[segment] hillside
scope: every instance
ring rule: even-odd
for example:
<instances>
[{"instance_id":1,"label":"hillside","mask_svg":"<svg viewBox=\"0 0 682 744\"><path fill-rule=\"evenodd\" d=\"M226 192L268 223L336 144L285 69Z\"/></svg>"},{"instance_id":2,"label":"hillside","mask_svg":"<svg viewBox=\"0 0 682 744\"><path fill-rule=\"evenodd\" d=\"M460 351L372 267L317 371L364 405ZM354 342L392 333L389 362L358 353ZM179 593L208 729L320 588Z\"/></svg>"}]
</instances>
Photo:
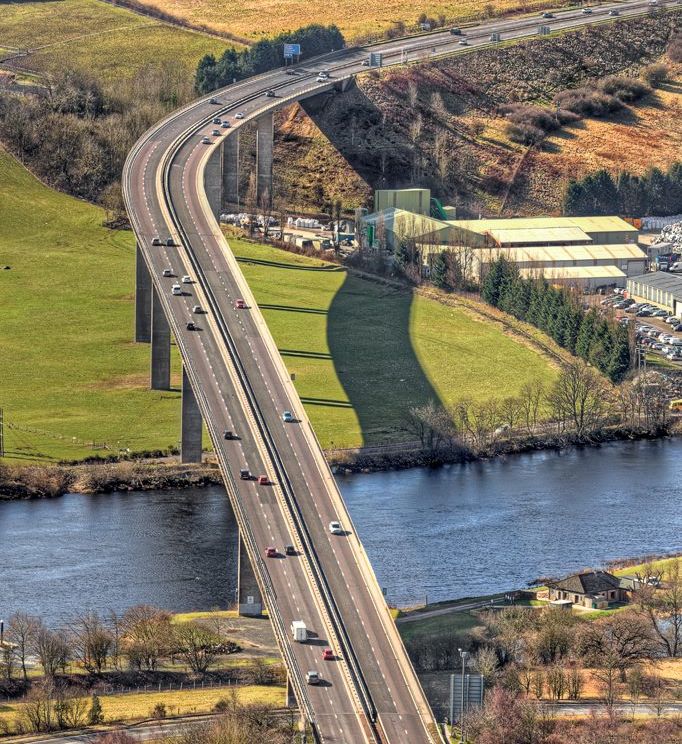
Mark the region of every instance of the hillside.
<instances>
[{"instance_id":1,"label":"hillside","mask_svg":"<svg viewBox=\"0 0 682 744\"><path fill-rule=\"evenodd\" d=\"M177 444L179 429L179 392L152 392L148 390L149 346L133 344L134 240L131 233L109 231L101 227L103 210L45 187L0 148L0 264L11 268L0 272L0 290L3 296L3 322L0 326L1 369L0 407L4 408L6 447L10 459L27 460L69 459L108 453L94 450L89 443L106 443L116 452L120 446L137 451Z\"/></svg>"},{"instance_id":2,"label":"hillside","mask_svg":"<svg viewBox=\"0 0 682 744\"><path fill-rule=\"evenodd\" d=\"M198 61L205 53L221 53L228 43L210 36L174 27L153 18L143 16L98 0L30 0L26 2L3 3L0 15L0 67L44 75L56 72L67 66L82 69L102 81L119 84L135 76L144 66L172 63L176 69L191 78Z\"/></svg>"},{"instance_id":3,"label":"hillside","mask_svg":"<svg viewBox=\"0 0 682 744\"><path fill-rule=\"evenodd\" d=\"M348 447L414 438L403 430L409 408L432 400L451 405L466 398L479 402L516 395L524 384L537 379L548 384L556 375L555 365L538 351L506 333L501 325L472 312L352 274L343 267L231 238L231 246L254 293L289 371L296 375L295 384L323 447Z\"/></svg>"},{"instance_id":4,"label":"hillside","mask_svg":"<svg viewBox=\"0 0 682 744\"><path fill-rule=\"evenodd\" d=\"M566 127L534 150L510 141L505 132L505 121L497 110L501 105L519 102L550 103L554 94L615 74L636 75L646 65L661 59L680 13L607 24L564 35L454 56L442 61L370 73L358 77L356 87L343 96L324 96L281 113L278 130L280 188L295 204L315 210L322 197L341 198L349 209L370 199L373 187L422 184L465 211L512 214L557 212L566 181L599 167L640 173L651 165L666 166L680 157L680 85L677 78L630 109L605 119L586 119Z\"/></svg>"},{"instance_id":5,"label":"hillside","mask_svg":"<svg viewBox=\"0 0 682 744\"><path fill-rule=\"evenodd\" d=\"M463 0L459 2L432 0L416 5L408 0L385 0L373 3L362 3L357 0L339 0L330 6L321 6L309 0L262 0L258 3L241 0L139 0L139 4L151 8L159 8L193 24L202 25L248 39L255 40L315 23L336 24L350 41L376 37L399 23L414 27L421 12L441 22L468 21L484 18L501 13L523 12L553 5L547 0Z\"/></svg>"}]
</instances>

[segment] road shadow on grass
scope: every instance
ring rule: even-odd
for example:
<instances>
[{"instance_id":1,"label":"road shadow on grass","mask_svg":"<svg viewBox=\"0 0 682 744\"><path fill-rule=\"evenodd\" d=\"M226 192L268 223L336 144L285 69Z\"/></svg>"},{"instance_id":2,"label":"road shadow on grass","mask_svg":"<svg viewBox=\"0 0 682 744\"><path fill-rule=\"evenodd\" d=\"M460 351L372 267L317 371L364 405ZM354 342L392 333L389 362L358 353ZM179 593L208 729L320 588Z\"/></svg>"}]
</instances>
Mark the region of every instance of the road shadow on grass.
<instances>
[{"instance_id":1,"label":"road shadow on grass","mask_svg":"<svg viewBox=\"0 0 682 744\"><path fill-rule=\"evenodd\" d=\"M326 264L318 266L312 266L291 262L285 262L271 261L263 259L258 259L250 257L242 257L236 256L237 263L251 264L261 266L278 268L298 271L331 272L344 271L343 267L331 264Z\"/></svg>"},{"instance_id":2,"label":"road shadow on grass","mask_svg":"<svg viewBox=\"0 0 682 744\"><path fill-rule=\"evenodd\" d=\"M416 354L410 335L410 317L414 295L408 289L397 289L374 283L349 273L330 305L328 316L327 335L329 347L338 377L358 418L364 444L372 444L390 440L396 441L413 436L404 432L406 414L412 406L423 404L431 400L438 402L439 396L428 379Z\"/></svg>"}]
</instances>

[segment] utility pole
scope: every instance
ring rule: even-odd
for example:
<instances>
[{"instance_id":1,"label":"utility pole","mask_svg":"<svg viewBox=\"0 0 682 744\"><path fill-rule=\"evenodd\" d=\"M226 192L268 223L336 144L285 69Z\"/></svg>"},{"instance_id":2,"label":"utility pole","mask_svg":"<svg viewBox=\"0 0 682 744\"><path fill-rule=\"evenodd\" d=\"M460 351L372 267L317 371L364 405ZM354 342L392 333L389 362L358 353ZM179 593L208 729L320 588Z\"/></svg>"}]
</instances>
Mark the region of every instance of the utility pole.
<instances>
[{"instance_id":1,"label":"utility pole","mask_svg":"<svg viewBox=\"0 0 682 744\"><path fill-rule=\"evenodd\" d=\"M5 457L5 453L4 424L4 409L0 406L0 457Z\"/></svg>"}]
</instances>

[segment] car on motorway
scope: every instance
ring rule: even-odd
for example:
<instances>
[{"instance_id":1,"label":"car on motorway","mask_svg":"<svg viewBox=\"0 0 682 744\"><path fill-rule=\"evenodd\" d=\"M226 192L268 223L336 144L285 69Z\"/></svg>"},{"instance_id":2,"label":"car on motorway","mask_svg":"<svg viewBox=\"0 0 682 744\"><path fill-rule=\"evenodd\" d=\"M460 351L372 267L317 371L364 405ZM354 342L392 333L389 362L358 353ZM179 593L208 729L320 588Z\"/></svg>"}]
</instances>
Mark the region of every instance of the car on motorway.
<instances>
[{"instance_id":1,"label":"car on motorway","mask_svg":"<svg viewBox=\"0 0 682 744\"><path fill-rule=\"evenodd\" d=\"M258 485L269 485L269 480L267 476L265 475L259 475L257 481Z\"/></svg>"},{"instance_id":2,"label":"car on motorway","mask_svg":"<svg viewBox=\"0 0 682 744\"><path fill-rule=\"evenodd\" d=\"M168 237L166 240L166 246L168 247L172 247L175 245L174 241L172 237Z\"/></svg>"},{"instance_id":3,"label":"car on motorway","mask_svg":"<svg viewBox=\"0 0 682 744\"><path fill-rule=\"evenodd\" d=\"M223 120L221 126L224 128L229 128L231 127L231 123L227 120Z\"/></svg>"},{"instance_id":4,"label":"car on motorway","mask_svg":"<svg viewBox=\"0 0 682 744\"><path fill-rule=\"evenodd\" d=\"M452 35L461 35L461 29L458 27L452 27L449 32Z\"/></svg>"},{"instance_id":5,"label":"car on motorway","mask_svg":"<svg viewBox=\"0 0 682 744\"><path fill-rule=\"evenodd\" d=\"M265 556L268 558L274 558L278 556L277 548L270 546L265 549Z\"/></svg>"},{"instance_id":6,"label":"car on motorway","mask_svg":"<svg viewBox=\"0 0 682 744\"><path fill-rule=\"evenodd\" d=\"M286 423L290 423L294 421L294 419L293 415L291 411L285 410L282 415L282 421Z\"/></svg>"},{"instance_id":7,"label":"car on motorway","mask_svg":"<svg viewBox=\"0 0 682 744\"><path fill-rule=\"evenodd\" d=\"M244 113L242 112L237 112L235 115L235 119L241 120L244 119Z\"/></svg>"},{"instance_id":8,"label":"car on motorway","mask_svg":"<svg viewBox=\"0 0 682 744\"><path fill-rule=\"evenodd\" d=\"M555 15L553 13L549 12L544 12L540 14L543 19L551 19L555 18Z\"/></svg>"},{"instance_id":9,"label":"car on motorway","mask_svg":"<svg viewBox=\"0 0 682 744\"><path fill-rule=\"evenodd\" d=\"M219 129L213 129L211 133L212 135L212 136L216 137L221 136L221 133Z\"/></svg>"},{"instance_id":10,"label":"car on motorway","mask_svg":"<svg viewBox=\"0 0 682 744\"><path fill-rule=\"evenodd\" d=\"M329 648L325 648L323 651L322 655L322 659L325 661L335 660L335 656L333 651Z\"/></svg>"},{"instance_id":11,"label":"car on motorway","mask_svg":"<svg viewBox=\"0 0 682 744\"><path fill-rule=\"evenodd\" d=\"M264 96L270 98L275 97L275 92L272 90L268 90Z\"/></svg>"},{"instance_id":12,"label":"car on motorway","mask_svg":"<svg viewBox=\"0 0 682 744\"><path fill-rule=\"evenodd\" d=\"M329 524L329 530L331 534L338 535L343 534L343 531L340 522L336 521L331 521Z\"/></svg>"},{"instance_id":13,"label":"car on motorway","mask_svg":"<svg viewBox=\"0 0 682 744\"><path fill-rule=\"evenodd\" d=\"M323 77L325 76L318 75L316 79L316 82L324 82L328 81L328 77Z\"/></svg>"},{"instance_id":14,"label":"car on motorway","mask_svg":"<svg viewBox=\"0 0 682 744\"><path fill-rule=\"evenodd\" d=\"M370 66L370 64L369 60L363 60L362 62L362 66Z\"/></svg>"},{"instance_id":15,"label":"car on motorway","mask_svg":"<svg viewBox=\"0 0 682 744\"><path fill-rule=\"evenodd\" d=\"M192 321L188 321L186 324L186 329L189 331L193 331L197 330L195 323Z\"/></svg>"},{"instance_id":16,"label":"car on motorway","mask_svg":"<svg viewBox=\"0 0 682 744\"><path fill-rule=\"evenodd\" d=\"M214 97L211 97L209 101L210 104L217 105L220 103L218 99Z\"/></svg>"},{"instance_id":17,"label":"car on motorway","mask_svg":"<svg viewBox=\"0 0 682 744\"><path fill-rule=\"evenodd\" d=\"M459 40L458 44L461 45L468 45L469 43L467 38L465 37L463 37Z\"/></svg>"},{"instance_id":18,"label":"car on motorway","mask_svg":"<svg viewBox=\"0 0 682 744\"><path fill-rule=\"evenodd\" d=\"M211 139L207 136L203 136L201 141L203 145L204 144L210 144L212 143Z\"/></svg>"},{"instance_id":19,"label":"car on motorway","mask_svg":"<svg viewBox=\"0 0 682 744\"><path fill-rule=\"evenodd\" d=\"M235 309L246 309L246 304L244 300L240 298L239 298L235 300L234 305Z\"/></svg>"},{"instance_id":20,"label":"car on motorway","mask_svg":"<svg viewBox=\"0 0 682 744\"><path fill-rule=\"evenodd\" d=\"M171 289L172 295L178 296L183 294L181 285L176 283L177 284L173 284Z\"/></svg>"},{"instance_id":21,"label":"car on motorway","mask_svg":"<svg viewBox=\"0 0 682 744\"><path fill-rule=\"evenodd\" d=\"M589 7L584 7L581 12L585 15L589 15L593 13L592 9Z\"/></svg>"},{"instance_id":22,"label":"car on motorway","mask_svg":"<svg viewBox=\"0 0 682 744\"><path fill-rule=\"evenodd\" d=\"M306 681L308 685L319 685L321 681L321 678L318 672L313 670L306 672Z\"/></svg>"},{"instance_id":23,"label":"car on motorway","mask_svg":"<svg viewBox=\"0 0 682 744\"><path fill-rule=\"evenodd\" d=\"M223 435L224 440L234 440L237 438L233 431L231 430L224 430Z\"/></svg>"},{"instance_id":24,"label":"car on motorway","mask_svg":"<svg viewBox=\"0 0 682 744\"><path fill-rule=\"evenodd\" d=\"M252 476L249 469L243 469L240 469L240 479L243 480L251 480Z\"/></svg>"},{"instance_id":25,"label":"car on motorway","mask_svg":"<svg viewBox=\"0 0 682 744\"><path fill-rule=\"evenodd\" d=\"M221 124L221 118L219 117L214 117L212 121L213 124Z\"/></svg>"},{"instance_id":26,"label":"car on motorway","mask_svg":"<svg viewBox=\"0 0 682 744\"><path fill-rule=\"evenodd\" d=\"M285 548L285 555L290 556L294 556L298 555L296 548L292 545L286 545Z\"/></svg>"},{"instance_id":27,"label":"car on motorway","mask_svg":"<svg viewBox=\"0 0 682 744\"><path fill-rule=\"evenodd\" d=\"M171 269L169 268L165 268L164 270L163 268L162 275L164 277L172 277L173 275L173 273Z\"/></svg>"},{"instance_id":28,"label":"car on motorway","mask_svg":"<svg viewBox=\"0 0 682 744\"><path fill-rule=\"evenodd\" d=\"M610 9L608 13L609 16L618 16L620 15L620 11L617 9Z\"/></svg>"},{"instance_id":29,"label":"car on motorway","mask_svg":"<svg viewBox=\"0 0 682 744\"><path fill-rule=\"evenodd\" d=\"M203 314L203 310L201 306L197 304L193 306L192 311L195 314Z\"/></svg>"},{"instance_id":30,"label":"car on motorway","mask_svg":"<svg viewBox=\"0 0 682 744\"><path fill-rule=\"evenodd\" d=\"M188 275L184 275L181 280L183 284L189 284L193 283L191 277Z\"/></svg>"},{"instance_id":31,"label":"car on motorway","mask_svg":"<svg viewBox=\"0 0 682 744\"><path fill-rule=\"evenodd\" d=\"M160 237L156 236L152 239L151 245L152 243L152 246L161 246L162 244Z\"/></svg>"}]
</instances>

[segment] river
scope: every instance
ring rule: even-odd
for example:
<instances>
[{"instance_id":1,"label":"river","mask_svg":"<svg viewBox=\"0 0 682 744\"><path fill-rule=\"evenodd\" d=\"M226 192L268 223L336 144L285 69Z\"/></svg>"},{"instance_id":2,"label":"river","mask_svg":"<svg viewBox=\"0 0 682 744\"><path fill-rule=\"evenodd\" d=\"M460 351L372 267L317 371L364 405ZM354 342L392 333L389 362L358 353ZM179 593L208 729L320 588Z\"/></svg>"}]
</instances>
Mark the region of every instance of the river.
<instances>
[{"instance_id":1,"label":"river","mask_svg":"<svg viewBox=\"0 0 682 744\"><path fill-rule=\"evenodd\" d=\"M621 557L682 550L682 439L656 442L621 443L562 452L543 452L460 466L343 476L338 481L387 599L400 605L516 589L537 576L558 575ZM222 488L88 496L71 494L54 500L0 502L0 619L19 609L42 616L51 623L63 623L85 609L120 611L142 601L176 611L226 606L234 598L236 527Z\"/></svg>"}]
</instances>

